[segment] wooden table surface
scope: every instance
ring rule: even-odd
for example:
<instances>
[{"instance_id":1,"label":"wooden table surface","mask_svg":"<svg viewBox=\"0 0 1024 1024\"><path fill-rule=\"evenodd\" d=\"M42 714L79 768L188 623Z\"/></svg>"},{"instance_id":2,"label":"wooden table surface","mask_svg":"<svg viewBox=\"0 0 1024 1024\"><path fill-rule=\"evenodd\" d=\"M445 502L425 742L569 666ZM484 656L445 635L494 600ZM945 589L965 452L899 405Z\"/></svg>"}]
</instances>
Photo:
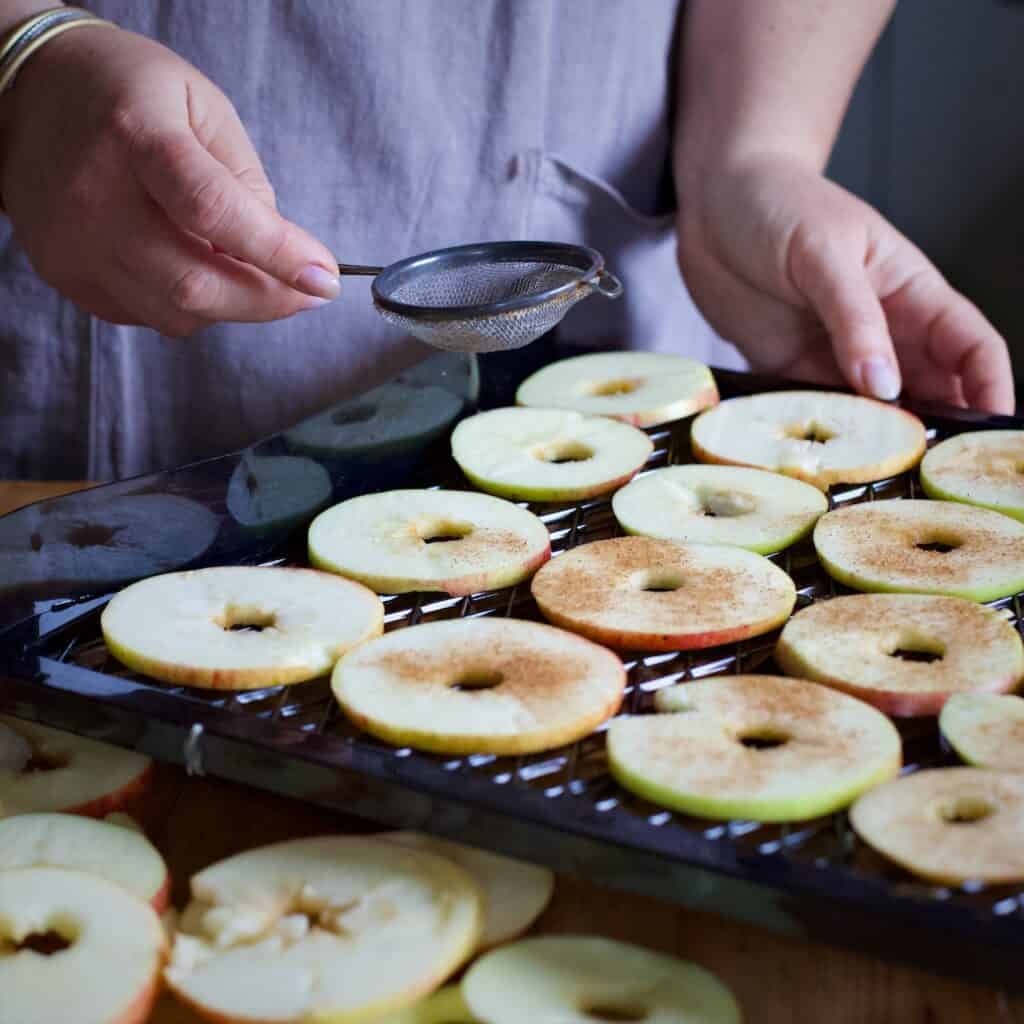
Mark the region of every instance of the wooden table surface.
<instances>
[{"instance_id":1,"label":"wooden table surface","mask_svg":"<svg viewBox=\"0 0 1024 1024\"><path fill-rule=\"evenodd\" d=\"M964 984L867 956L786 938L713 916L566 879L559 881L553 903L538 926L541 932L589 932L630 941L697 961L717 973L738 995L748 1024L1006 1024L1024 1024L1024 999L982 987ZM366 831L367 825L243 787L206 780L187 779L177 769L162 770L154 795L152 820L146 822L174 877L174 902L180 907L187 897L188 876L207 864L242 849L290 837L335 831ZM74 489L81 484L0 482L0 514L29 502ZM198 1024L198 1019L165 996L150 1019L153 1024Z\"/></svg>"}]
</instances>

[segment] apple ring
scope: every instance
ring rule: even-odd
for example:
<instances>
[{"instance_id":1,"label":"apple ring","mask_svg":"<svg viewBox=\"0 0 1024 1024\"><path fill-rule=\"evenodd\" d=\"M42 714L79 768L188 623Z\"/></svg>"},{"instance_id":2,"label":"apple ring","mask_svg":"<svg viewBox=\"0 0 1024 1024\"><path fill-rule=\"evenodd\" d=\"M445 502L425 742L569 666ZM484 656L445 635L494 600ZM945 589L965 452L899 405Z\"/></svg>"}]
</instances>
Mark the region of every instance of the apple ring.
<instances>
[{"instance_id":1,"label":"apple ring","mask_svg":"<svg viewBox=\"0 0 1024 1024\"><path fill-rule=\"evenodd\" d=\"M865 701L894 716L936 715L951 696L959 692L1005 692L1016 687L1024 674L1024 650L1019 633L1000 612L961 598L904 594L857 594L815 603L798 612L784 627L776 648L775 660L787 674L831 685Z\"/></svg>"},{"instance_id":2,"label":"apple ring","mask_svg":"<svg viewBox=\"0 0 1024 1024\"><path fill-rule=\"evenodd\" d=\"M608 539L581 545L552 560L535 576L531 590L538 607L551 623L617 649L654 651L694 649L728 643L764 633L781 625L792 612L797 597L792 579L766 558L740 548L700 544L688 545L640 537Z\"/></svg>"},{"instance_id":3,"label":"apple ring","mask_svg":"<svg viewBox=\"0 0 1024 1024\"><path fill-rule=\"evenodd\" d=\"M944 706L939 718L939 725L943 738L962 760L975 767L1009 772L1024 773L1024 700L1018 695L986 693L955 694Z\"/></svg>"},{"instance_id":4,"label":"apple ring","mask_svg":"<svg viewBox=\"0 0 1024 1024\"><path fill-rule=\"evenodd\" d=\"M644 465L654 449L652 440L638 428L603 417L589 417L570 411L544 409L505 408L477 414L462 421L451 434L452 455L469 481L484 491L508 498L536 501L576 501L610 492L630 480Z\"/></svg>"},{"instance_id":5,"label":"apple ring","mask_svg":"<svg viewBox=\"0 0 1024 1024\"><path fill-rule=\"evenodd\" d=\"M623 697L626 670L615 654L575 635L539 623L490 617L432 622L412 629L391 632L348 656L336 668L331 681L334 694L348 717L365 731L395 745L454 755L481 753L512 755L532 753L555 748L582 738L615 713Z\"/></svg>"},{"instance_id":6,"label":"apple ring","mask_svg":"<svg viewBox=\"0 0 1024 1024\"><path fill-rule=\"evenodd\" d=\"M817 391L780 391L731 399L700 415L693 423L691 434L693 453L703 462L733 464L769 470L798 478L825 490L831 485L864 483L891 477L916 465L926 448L926 431L920 420L907 411L861 396Z\"/></svg>"},{"instance_id":7,"label":"apple ring","mask_svg":"<svg viewBox=\"0 0 1024 1024\"><path fill-rule=\"evenodd\" d=\"M104 609L100 625L109 651L127 667L151 677L180 685L237 690L298 683L326 674L343 653L383 631L383 606L378 597L360 584L312 569L241 567L212 568L154 577L136 583L119 592Z\"/></svg>"},{"instance_id":8,"label":"apple ring","mask_svg":"<svg viewBox=\"0 0 1024 1024\"><path fill-rule=\"evenodd\" d=\"M894 499L841 507L820 518L812 535L821 564L832 577L855 590L948 595L981 602L993 601L1024 590L1024 525L1008 517L979 507L938 501Z\"/></svg>"},{"instance_id":9,"label":"apple ring","mask_svg":"<svg viewBox=\"0 0 1024 1024\"><path fill-rule=\"evenodd\" d=\"M763 822L803 821L828 814L849 804L859 793L898 774L902 760L901 737L887 717L862 701L812 682L775 676L741 675L707 678L658 691L654 700L659 713L615 719L608 728L608 761L612 774L623 787L652 802L689 815L719 820L748 819Z\"/></svg>"},{"instance_id":10,"label":"apple ring","mask_svg":"<svg viewBox=\"0 0 1024 1024\"><path fill-rule=\"evenodd\" d=\"M883 785L860 797L850 810L850 822L862 840L878 852L916 875L938 884L959 885L969 880L995 884L1024 882L1024 846L1019 839L1024 832L1024 776L965 767L921 770Z\"/></svg>"}]
</instances>

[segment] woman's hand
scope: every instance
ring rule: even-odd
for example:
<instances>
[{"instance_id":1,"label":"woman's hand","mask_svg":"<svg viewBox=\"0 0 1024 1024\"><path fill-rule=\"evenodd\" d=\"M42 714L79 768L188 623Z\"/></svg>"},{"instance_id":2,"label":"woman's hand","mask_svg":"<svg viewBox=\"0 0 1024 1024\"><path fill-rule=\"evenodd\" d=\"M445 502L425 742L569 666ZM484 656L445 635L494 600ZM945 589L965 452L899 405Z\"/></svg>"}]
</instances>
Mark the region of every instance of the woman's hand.
<instances>
[{"instance_id":1,"label":"woman's hand","mask_svg":"<svg viewBox=\"0 0 1024 1024\"><path fill-rule=\"evenodd\" d=\"M679 230L680 265L693 299L720 335L736 344L756 370L826 383L847 383L862 393L891 400L904 388L910 396L1005 413L1014 411L1014 382L1005 342L969 300L955 291L918 249L873 209L798 160L772 155L706 175L699 187L685 195Z\"/></svg>"},{"instance_id":2,"label":"woman's hand","mask_svg":"<svg viewBox=\"0 0 1024 1024\"><path fill-rule=\"evenodd\" d=\"M50 284L94 315L119 323L144 324L171 336L185 336L214 321L271 321L317 305L339 293L336 265L328 248L277 213L273 190L239 119L225 95L193 67L157 43L125 31L90 27L75 29L50 42L28 61L12 91L0 101L0 195L18 238L38 273Z\"/></svg>"}]
</instances>

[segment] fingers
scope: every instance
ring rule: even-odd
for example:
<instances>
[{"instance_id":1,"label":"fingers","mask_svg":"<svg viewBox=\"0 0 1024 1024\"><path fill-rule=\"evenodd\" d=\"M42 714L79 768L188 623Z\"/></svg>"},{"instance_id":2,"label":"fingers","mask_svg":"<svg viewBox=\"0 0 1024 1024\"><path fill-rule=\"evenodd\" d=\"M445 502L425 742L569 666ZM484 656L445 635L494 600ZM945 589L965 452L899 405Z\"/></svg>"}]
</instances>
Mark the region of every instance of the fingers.
<instances>
[{"instance_id":1,"label":"fingers","mask_svg":"<svg viewBox=\"0 0 1024 1024\"><path fill-rule=\"evenodd\" d=\"M903 387L885 313L862 262L848 258L841 250L825 245L807 247L794 257L792 278L827 329L836 363L848 383L861 393L883 400L894 400Z\"/></svg>"},{"instance_id":2,"label":"fingers","mask_svg":"<svg viewBox=\"0 0 1024 1024\"><path fill-rule=\"evenodd\" d=\"M201 140L208 152L228 169L238 181L267 206L276 210L276 196L273 188L265 173L261 160L233 106L228 104L222 119L211 138Z\"/></svg>"},{"instance_id":3,"label":"fingers","mask_svg":"<svg viewBox=\"0 0 1024 1024\"><path fill-rule=\"evenodd\" d=\"M1016 405L1012 368L1005 341L974 305L953 289L933 267L927 266L884 302L895 334L907 343L922 347L926 361L947 377L959 377L964 401L972 407L998 413L1012 414Z\"/></svg>"},{"instance_id":4,"label":"fingers","mask_svg":"<svg viewBox=\"0 0 1024 1024\"><path fill-rule=\"evenodd\" d=\"M135 168L142 186L178 227L210 242L215 248L258 269L287 286L312 296L333 300L340 290L335 258L320 242L282 217L235 177L231 170L203 148L190 132L179 132L141 141L137 147Z\"/></svg>"}]
</instances>

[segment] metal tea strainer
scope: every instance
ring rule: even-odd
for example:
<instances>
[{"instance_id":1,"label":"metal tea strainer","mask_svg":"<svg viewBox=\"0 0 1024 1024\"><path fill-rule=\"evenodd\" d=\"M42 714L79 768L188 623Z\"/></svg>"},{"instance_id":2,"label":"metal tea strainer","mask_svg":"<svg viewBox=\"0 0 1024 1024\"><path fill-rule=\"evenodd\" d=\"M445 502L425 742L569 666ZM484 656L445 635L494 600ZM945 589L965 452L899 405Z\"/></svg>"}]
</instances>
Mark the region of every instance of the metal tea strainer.
<instances>
[{"instance_id":1,"label":"metal tea strainer","mask_svg":"<svg viewBox=\"0 0 1024 1024\"><path fill-rule=\"evenodd\" d=\"M374 303L383 318L435 348L467 352L486 352L520 348L554 328L575 304L595 292L613 300L623 293L620 281L604 268L603 256L589 247L558 243L518 241L474 244L437 250L397 262L385 268L338 264L341 275L373 275L372 292Z\"/></svg>"}]
</instances>

